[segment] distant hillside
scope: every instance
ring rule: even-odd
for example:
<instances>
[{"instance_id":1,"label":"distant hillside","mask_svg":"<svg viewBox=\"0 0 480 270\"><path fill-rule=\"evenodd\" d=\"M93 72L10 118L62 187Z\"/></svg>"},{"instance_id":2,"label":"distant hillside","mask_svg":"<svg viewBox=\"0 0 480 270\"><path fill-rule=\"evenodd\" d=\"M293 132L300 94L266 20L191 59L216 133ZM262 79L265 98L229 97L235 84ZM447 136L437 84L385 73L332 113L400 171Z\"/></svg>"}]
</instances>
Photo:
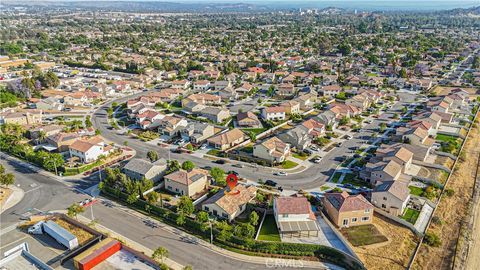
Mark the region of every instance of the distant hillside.
<instances>
[{"instance_id":1,"label":"distant hillside","mask_svg":"<svg viewBox=\"0 0 480 270\"><path fill-rule=\"evenodd\" d=\"M478 7L474 7L463 9L456 9L444 11L444 13L451 15L480 15L480 6L476 6Z\"/></svg>"},{"instance_id":2,"label":"distant hillside","mask_svg":"<svg viewBox=\"0 0 480 270\"><path fill-rule=\"evenodd\" d=\"M8 2L6 1L2 3L6 6L19 6L43 8L60 8L92 10L128 11L133 12L236 12L259 11L263 11L268 9L267 7L254 4L238 3L182 3L168 2L146 1L67 1L27 1L21 0L19 1Z\"/></svg>"}]
</instances>

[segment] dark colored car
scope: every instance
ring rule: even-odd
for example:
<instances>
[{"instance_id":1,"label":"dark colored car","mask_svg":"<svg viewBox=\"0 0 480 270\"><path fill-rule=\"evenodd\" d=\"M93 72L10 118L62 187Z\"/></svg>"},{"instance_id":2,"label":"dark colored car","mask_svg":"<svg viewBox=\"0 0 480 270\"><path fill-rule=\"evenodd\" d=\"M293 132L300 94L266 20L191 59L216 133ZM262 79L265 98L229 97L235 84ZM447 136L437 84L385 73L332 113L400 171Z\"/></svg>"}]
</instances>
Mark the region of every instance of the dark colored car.
<instances>
[{"instance_id":1,"label":"dark colored car","mask_svg":"<svg viewBox=\"0 0 480 270\"><path fill-rule=\"evenodd\" d=\"M214 163L219 164L224 164L227 162L224 160L221 159L213 161Z\"/></svg>"},{"instance_id":2,"label":"dark colored car","mask_svg":"<svg viewBox=\"0 0 480 270\"><path fill-rule=\"evenodd\" d=\"M231 170L232 171L228 171L227 174L227 175L232 174L236 175L237 177L239 175L238 172Z\"/></svg>"},{"instance_id":3,"label":"dark colored car","mask_svg":"<svg viewBox=\"0 0 480 270\"><path fill-rule=\"evenodd\" d=\"M275 181L271 180L266 180L265 185L272 186L272 187L276 187L277 185L277 183Z\"/></svg>"}]
</instances>

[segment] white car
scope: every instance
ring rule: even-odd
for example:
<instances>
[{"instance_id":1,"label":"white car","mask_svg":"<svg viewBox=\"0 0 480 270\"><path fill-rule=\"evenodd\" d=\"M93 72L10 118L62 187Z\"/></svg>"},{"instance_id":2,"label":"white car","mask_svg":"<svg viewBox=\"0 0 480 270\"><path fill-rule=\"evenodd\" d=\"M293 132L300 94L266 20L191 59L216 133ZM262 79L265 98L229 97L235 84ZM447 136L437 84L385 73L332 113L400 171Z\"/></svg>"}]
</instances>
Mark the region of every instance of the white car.
<instances>
[{"instance_id":1,"label":"white car","mask_svg":"<svg viewBox=\"0 0 480 270\"><path fill-rule=\"evenodd\" d=\"M282 171L274 173L274 175L281 176L285 176L289 175L285 172Z\"/></svg>"}]
</instances>

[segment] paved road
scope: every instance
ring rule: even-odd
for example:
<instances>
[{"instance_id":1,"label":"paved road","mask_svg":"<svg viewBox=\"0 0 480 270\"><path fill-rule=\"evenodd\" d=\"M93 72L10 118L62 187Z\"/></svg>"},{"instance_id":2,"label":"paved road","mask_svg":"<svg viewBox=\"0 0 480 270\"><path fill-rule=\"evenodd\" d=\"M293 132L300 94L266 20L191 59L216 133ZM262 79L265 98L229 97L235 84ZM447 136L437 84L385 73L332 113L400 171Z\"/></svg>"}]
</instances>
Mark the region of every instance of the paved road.
<instances>
[{"instance_id":1,"label":"paved road","mask_svg":"<svg viewBox=\"0 0 480 270\"><path fill-rule=\"evenodd\" d=\"M148 248L153 250L161 246L169 250L171 259L183 265L191 265L195 269L264 269L265 265L253 263L247 263L242 261L231 259L221 254L204 247L200 246L161 228L153 228L144 222L143 218L131 214L132 210L114 206L107 200L102 199L102 203L96 203L93 207L94 216L98 223ZM0 214L0 229L6 228L20 221L21 216L38 210L45 211L60 210L65 209L74 202L78 202L89 197L81 191L99 180L89 178L72 180L64 182L39 174L17 162L0 159L0 163L5 166L7 171L15 174L16 182L26 192L23 198L18 204ZM90 207L83 214L86 218L91 218ZM294 269L289 267L280 269Z\"/></svg>"},{"instance_id":2,"label":"paved road","mask_svg":"<svg viewBox=\"0 0 480 270\"><path fill-rule=\"evenodd\" d=\"M395 112L399 113L401 108L408 102L412 102L414 99L413 95L409 93L399 93L401 99L391 109L382 116L364 127L361 132L355 133L353 139L345 141L341 147L336 147L329 152L322 158L321 162L312 166L301 172L289 174L288 176L274 176L272 168L262 167L252 168L247 166L244 168L238 168L230 166L237 162L221 165L212 163L210 160L186 154L180 154L170 153L168 148L152 145L130 137L126 135L119 135L116 130L111 130L107 116L106 109L114 102L121 103L133 97L126 97L109 102L99 108L93 115L92 120L94 127L100 130L103 137L110 141L120 144L128 141L128 146L134 148L137 152L137 157L141 158L145 158L148 151L153 150L157 151L160 157L175 159L181 162L188 160L192 161L198 166L212 166L221 167L226 171L235 170L244 178L255 181L260 179L265 180L272 179L285 189L311 189L319 187L326 182L335 169L341 162L336 160L336 158L346 155L350 152L349 148L361 146L363 141L368 140L377 127L378 128L381 122L386 122L388 118ZM141 93L134 95L137 96L143 94Z\"/></svg>"}]
</instances>

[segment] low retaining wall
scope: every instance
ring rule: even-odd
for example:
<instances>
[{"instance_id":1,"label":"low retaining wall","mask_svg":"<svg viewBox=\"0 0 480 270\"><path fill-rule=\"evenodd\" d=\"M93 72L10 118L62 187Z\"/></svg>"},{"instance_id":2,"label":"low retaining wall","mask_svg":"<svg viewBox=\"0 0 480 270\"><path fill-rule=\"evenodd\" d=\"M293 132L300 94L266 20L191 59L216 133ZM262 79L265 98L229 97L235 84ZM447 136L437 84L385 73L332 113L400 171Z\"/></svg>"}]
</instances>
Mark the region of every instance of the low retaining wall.
<instances>
[{"instance_id":1,"label":"low retaining wall","mask_svg":"<svg viewBox=\"0 0 480 270\"><path fill-rule=\"evenodd\" d=\"M418 236L423 236L423 233L419 232L414 226L414 225L396 216L392 215L385 211L379 208L375 208L375 212L398 223L408 228L409 229Z\"/></svg>"}]
</instances>

